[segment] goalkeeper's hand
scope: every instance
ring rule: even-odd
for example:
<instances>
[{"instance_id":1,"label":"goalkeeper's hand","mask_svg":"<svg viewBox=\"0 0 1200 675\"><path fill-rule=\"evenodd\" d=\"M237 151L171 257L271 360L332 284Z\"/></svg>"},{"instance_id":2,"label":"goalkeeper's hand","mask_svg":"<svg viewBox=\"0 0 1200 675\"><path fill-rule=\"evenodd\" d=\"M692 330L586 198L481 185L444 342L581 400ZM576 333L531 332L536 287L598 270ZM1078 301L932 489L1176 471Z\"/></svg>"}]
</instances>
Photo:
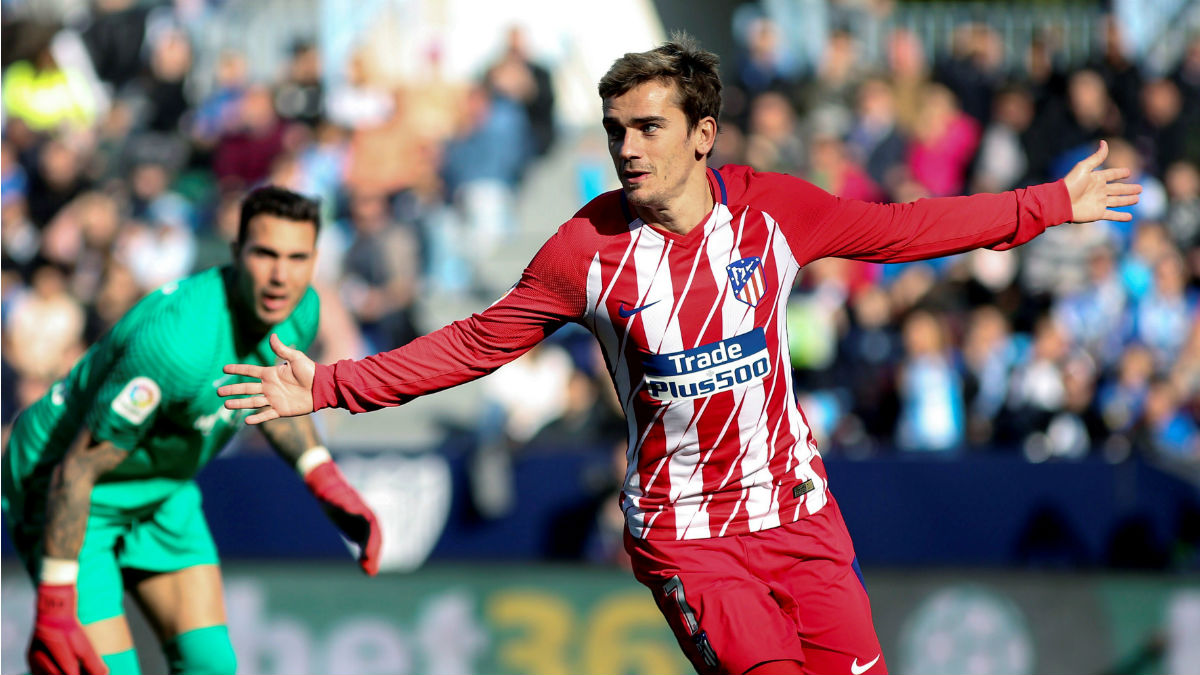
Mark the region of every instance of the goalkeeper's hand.
<instances>
[{"instance_id":1,"label":"goalkeeper's hand","mask_svg":"<svg viewBox=\"0 0 1200 675\"><path fill-rule=\"evenodd\" d=\"M106 675L108 669L88 639L76 616L76 587L72 584L54 584L42 583L38 585L36 619L27 655L28 664L33 675Z\"/></svg>"},{"instance_id":2,"label":"goalkeeper's hand","mask_svg":"<svg viewBox=\"0 0 1200 675\"><path fill-rule=\"evenodd\" d=\"M360 549L358 560L365 573L373 577L378 572L382 539L380 528L375 514L351 485L333 461L325 461L312 468L304 476L305 482L314 496L320 501L328 516L346 537L358 545Z\"/></svg>"}]
</instances>

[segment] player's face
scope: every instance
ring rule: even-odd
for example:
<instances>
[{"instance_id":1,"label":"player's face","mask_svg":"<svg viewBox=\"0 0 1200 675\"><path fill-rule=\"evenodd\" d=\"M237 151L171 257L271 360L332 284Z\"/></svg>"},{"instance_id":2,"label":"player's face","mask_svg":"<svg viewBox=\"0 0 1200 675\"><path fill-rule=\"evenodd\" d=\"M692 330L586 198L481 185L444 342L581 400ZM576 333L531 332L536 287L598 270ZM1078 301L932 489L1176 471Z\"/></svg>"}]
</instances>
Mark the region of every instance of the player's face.
<instances>
[{"instance_id":1,"label":"player's face","mask_svg":"<svg viewBox=\"0 0 1200 675\"><path fill-rule=\"evenodd\" d=\"M709 117L689 133L686 115L676 100L675 85L652 81L638 85L621 95L604 100L603 123L608 139L608 147L618 176L628 199L635 207L668 208L674 199L683 195L689 180L694 180L697 172L702 176L706 168L705 155L711 148L712 140L699 131Z\"/></svg>"},{"instance_id":2,"label":"player's face","mask_svg":"<svg viewBox=\"0 0 1200 675\"><path fill-rule=\"evenodd\" d=\"M316 227L314 223L289 220L272 215L260 214L251 219L248 224L245 240L239 245L234 246L235 263L239 273L239 290L242 300L265 328L283 322L300 302L311 280L315 263Z\"/></svg>"}]
</instances>

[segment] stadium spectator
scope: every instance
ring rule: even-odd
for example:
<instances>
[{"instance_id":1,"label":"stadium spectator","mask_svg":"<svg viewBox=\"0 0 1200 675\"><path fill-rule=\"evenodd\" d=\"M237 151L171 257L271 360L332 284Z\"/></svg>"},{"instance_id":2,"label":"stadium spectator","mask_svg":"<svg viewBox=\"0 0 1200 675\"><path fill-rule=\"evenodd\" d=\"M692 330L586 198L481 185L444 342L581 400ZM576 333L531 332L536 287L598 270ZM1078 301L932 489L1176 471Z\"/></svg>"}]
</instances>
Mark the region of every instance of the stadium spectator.
<instances>
[{"instance_id":1,"label":"stadium spectator","mask_svg":"<svg viewBox=\"0 0 1200 675\"><path fill-rule=\"evenodd\" d=\"M85 321L85 313L79 302L69 293L67 270L54 264L43 264L36 267L31 281L30 292L17 300L6 312L5 328L8 337L6 358L31 386L19 389L19 396L23 408L46 391L51 382L65 374L82 352Z\"/></svg>"},{"instance_id":2,"label":"stadium spectator","mask_svg":"<svg viewBox=\"0 0 1200 675\"><path fill-rule=\"evenodd\" d=\"M1005 45L999 34L985 24L976 21L960 24L953 32L951 49L946 58L938 60L934 67L933 78L947 87L953 92L965 113L970 116L982 127L988 125L992 117L994 97L1006 79L1005 64Z\"/></svg>"},{"instance_id":3,"label":"stadium spectator","mask_svg":"<svg viewBox=\"0 0 1200 675\"><path fill-rule=\"evenodd\" d=\"M350 197L348 230L353 234L341 259L342 276L338 283L342 300L360 327L370 352L406 344L420 335L414 302L419 291L418 279L421 273L417 236L411 225L394 221L387 196L383 193L360 191Z\"/></svg>"},{"instance_id":4,"label":"stadium spectator","mask_svg":"<svg viewBox=\"0 0 1200 675\"><path fill-rule=\"evenodd\" d=\"M1040 151L1035 147L1038 141L1033 138L1033 124L1036 112L1033 98L1026 88L1019 86L999 89L995 92L994 107L990 120L984 130L971 171L971 187L973 192L996 192L1021 187L1040 182L1033 177L1034 163Z\"/></svg>"},{"instance_id":5,"label":"stadium spectator","mask_svg":"<svg viewBox=\"0 0 1200 675\"><path fill-rule=\"evenodd\" d=\"M317 127L325 118L325 96L322 78L321 57L317 46L311 42L299 41L292 46L284 77L275 89L274 98L276 112L284 121L301 123L311 128Z\"/></svg>"},{"instance_id":6,"label":"stadium spectator","mask_svg":"<svg viewBox=\"0 0 1200 675\"><path fill-rule=\"evenodd\" d=\"M37 160L36 168L31 172L26 200L30 219L40 229L46 227L57 212L63 207L92 186L92 181L84 172L86 160L86 146L80 143L80 136L52 136L35 149Z\"/></svg>"},{"instance_id":7,"label":"stadium spectator","mask_svg":"<svg viewBox=\"0 0 1200 675\"><path fill-rule=\"evenodd\" d=\"M44 234L41 251L46 260L70 271L69 290L74 297L87 305L93 302L106 266L113 257L117 238L122 225L119 207L115 199L101 191L90 191L82 194L58 212ZM99 335L89 333L89 344Z\"/></svg>"},{"instance_id":8,"label":"stadium spectator","mask_svg":"<svg viewBox=\"0 0 1200 675\"><path fill-rule=\"evenodd\" d=\"M1141 419L1149 386L1155 372L1153 353L1143 345L1135 342L1127 345L1119 361L1115 377L1102 384L1098 393L1096 402L1109 435L1119 435L1128 439L1132 436L1136 423Z\"/></svg>"},{"instance_id":9,"label":"stadium spectator","mask_svg":"<svg viewBox=\"0 0 1200 675\"><path fill-rule=\"evenodd\" d=\"M894 94L886 79L879 77L868 77L859 86L854 117L846 136L848 148L851 154L866 171L873 182L885 191L900 179L907 150L907 138L899 127L895 107Z\"/></svg>"},{"instance_id":10,"label":"stadium spectator","mask_svg":"<svg viewBox=\"0 0 1200 675\"><path fill-rule=\"evenodd\" d=\"M193 151L202 151L207 155L224 134L235 131L240 122L242 99L249 84L247 59L244 54L236 50L224 50L218 55L213 84L207 96L198 102L192 115L190 132Z\"/></svg>"},{"instance_id":11,"label":"stadium spectator","mask_svg":"<svg viewBox=\"0 0 1200 675\"><path fill-rule=\"evenodd\" d=\"M1140 302L1151 290L1154 284L1154 269L1158 260L1172 252L1173 247L1162 224L1157 222L1145 222L1134 233L1132 241L1124 250L1119 264L1121 277L1127 293L1134 303Z\"/></svg>"},{"instance_id":12,"label":"stadium spectator","mask_svg":"<svg viewBox=\"0 0 1200 675\"><path fill-rule=\"evenodd\" d=\"M778 25L769 18L760 16L749 21L739 43L744 46L735 60L733 84L740 101L751 100L768 91L791 92L796 85L788 67ZM732 115L735 120L738 116L735 110Z\"/></svg>"},{"instance_id":13,"label":"stadium spectator","mask_svg":"<svg viewBox=\"0 0 1200 675\"><path fill-rule=\"evenodd\" d=\"M1103 138L1121 137L1125 128L1125 120L1120 110L1111 98L1103 78L1095 70L1081 69L1072 72L1068 77L1066 105L1049 107L1044 116L1039 117L1039 137L1047 141L1049 150L1047 172L1050 176L1061 175L1084 150Z\"/></svg>"},{"instance_id":14,"label":"stadium spectator","mask_svg":"<svg viewBox=\"0 0 1200 675\"><path fill-rule=\"evenodd\" d=\"M191 107L185 90L186 80L192 69L194 56L190 39L182 28L171 26L150 37L148 64L140 77L134 80L135 95L142 110L140 126L150 133L174 134L180 131L182 119Z\"/></svg>"},{"instance_id":15,"label":"stadium spectator","mask_svg":"<svg viewBox=\"0 0 1200 675\"><path fill-rule=\"evenodd\" d=\"M87 26L81 34L98 77L119 93L143 72L142 53L149 8L133 0L99 0L94 3L93 13Z\"/></svg>"},{"instance_id":16,"label":"stadium spectator","mask_svg":"<svg viewBox=\"0 0 1200 675\"><path fill-rule=\"evenodd\" d=\"M1072 337L1064 326L1051 316L1044 316L1036 322L1030 347L1014 366L1003 422L997 430L998 440L1023 445L1027 456L1034 460L1043 449L1041 437L1047 429L1053 416L1064 408L1066 399L1065 370L1072 351Z\"/></svg>"},{"instance_id":17,"label":"stadium spectator","mask_svg":"<svg viewBox=\"0 0 1200 675\"><path fill-rule=\"evenodd\" d=\"M1074 338L1076 346L1082 347L1094 359L1105 368L1114 365L1132 329L1129 301L1117 269L1115 254L1111 246L1101 245L1090 251L1088 265L1088 282L1056 299L1052 311L1054 316Z\"/></svg>"},{"instance_id":18,"label":"stadium spectator","mask_svg":"<svg viewBox=\"0 0 1200 675\"><path fill-rule=\"evenodd\" d=\"M1134 230L1143 222L1161 222L1165 215L1167 207L1165 189L1160 179L1146 169L1142 154L1137 151L1131 142L1122 137L1112 139L1110 146L1114 156L1127 163L1122 166L1129 166L1132 172L1131 180L1136 180L1144 186L1142 198L1137 205L1122 210L1131 214L1133 219L1126 221L1105 223L1108 227L1120 240L1119 245L1123 248L1127 246Z\"/></svg>"},{"instance_id":19,"label":"stadium spectator","mask_svg":"<svg viewBox=\"0 0 1200 675\"><path fill-rule=\"evenodd\" d=\"M992 443L997 434L996 426L1006 404L1011 373L1018 356L1018 350L1009 321L994 305L982 305L971 312L962 342L962 363L963 393L966 416L966 437L971 446L984 447Z\"/></svg>"},{"instance_id":20,"label":"stadium spectator","mask_svg":"<svg viewBox=\"0 0 1200 675\"><path fill-rule=\"evenodd\" d=\"M807 176L809 181L838 196L866 201L881 202L886 200L887 194L850 155L842 139L837 135L814 134L811 140Z\"/></svg>"},{"instance_id":21,"label":"stadium spectator","mask_svg":"<svg viewBox=\"0 0 1200 675\"><path fill-rule=\"evenodd\" d=\"M35 132L50 132L66 126L84 129L93 123L98 111L98 103L85 75L76 68L60 64L56 58L52 46L52 36L45 34L42 45L38 46L30 59L17 61L6 68L3 79L2 99L6 117L20 120Z\"/></svg>"},{"instance_id":22,"label":"stadium spectator","mask_svg":"<svg viewBox=\"0 0 1200 675\"><path fill-rule=\"evenodd\" d=\"M353 130L366 127L374 127L384 124L394 113L395 97L393 92L381 82L381 77L375 73L367 50L359 49L352 54L347 64L345 77L342 82L327 93L326 114L329 119L340 126Z\"/></svg>"},{"instance_id":23,"label":"stadium spectator","mask_svg":"<svg viewBox=\"0 0 1200 675\"><path fill-rule=\"evenodd\" d=\"M445 145L441 171L446 199L458 224L457 232L471 240L472 245L465 251L472 289L491 297L498 289L488 287L489 281L479 276L479 267L494 251L504 237L516 231L515 214L516 189L531 159L534 140L526 113L513 96L519 84L528 74L510 64L490 69L485 81L477 83L468 90L460 117L460 127Z\"/></svg>"},{"instance_id":24,"label":"stadium spectator","mask_svg":"<svg viewBox=\"0 0 1200 675\"><path fill-rule=\"evenodd\" d=\"M942 84L929 84L922 91L919 111L907 157L907 166L912 176L933 196L952 196L962 194L966 185L968 167L978 146L980 135L980 124L961 110L953 93Z\"/></svg>"},{"instance_id":25,"label":"stadium spectator","mask_svg":"<svg viewBox=\"0 0 1200 675\"><path fill-rule=\"evenodd\" d=\"M1175 362L1193 324L1200 320L1196 294L1188 291L1186 271L1182 258L1172 250L1156 260L1153 267L1153 284L1149 292L1138 300L1135 312L1135 338L1150 348L1154 355L1159 370L1164 372Z\"/></svg>"},{"instance_id":26,"label":"stadium spectator","mask_svg":"<svg viewBox=\"0 0 1200 675\"><path fill-rule=\"evenodd\" d=\"M1164 187L1167 199L1167 209L1165 217L1165 225L1175 245L1182 251L1195 251L1200 248L1200 169L1195 161L1182 160L1169 165L1164 180ZM1192 262L1192 276L1200 279L1200 266Z\"/></svg>"},{"instance_id":27,"label":"stadium spectator","mask_svg":"<svg viewBox=\"0 0 1200 675\"><path fill-rule=\"evenodd\" d=\"M525 29L520 26L510 26L506 33L506 42L504 51L497 61L490 66L489 70L512 70L510 77L513 82L507 95L524 106L532 137L532 157L543 157L552 147L557 137L557 126L555 112L555 88L551 74L543 65L534 60L529 51L528 40Z\"/></svg>"},{"instance_id":28,"label":"stadium spectator","mask_svg":"<svg viewBox=\"0 0 1200 675\"><path fill-rule=\"evenodd\" d=\"M799 106L813 122L826 131L834 131L840 135L849 128L855 104L855 98L858 86L866 75L865 65L861 62L859 49L853 34L846 30L838 29L832 31L823 49L821 58L813 77L801 87Z\"/></svg>"},{"instance_id":29,"label":"stadium spectator","mask_svg":"<svg viewBox=\"0 0 1200 675\"><path fill-rule=\"evenodd\" d=\"M1151 381L1146 395L1142 418L1135 431L1135 438L1139 448L1160 458L1191 463L1200 460L1200 430L1197 426L1196 419L1185 405L1181 393L1169 378L1160 375Z\"/></svg>"},{"instance_id":30,"label":"stadium spectator","mask_svg":"<svg viewBox=\"0 0 1200 675\"><path fill-rule=\"evenodd\" d=\"M250 86L238 102L238 122L219 136L213 154L213 173L222 189L247 189L261 181L267 176L275 159L284 151L284 124L275 113L270 90L263 85Z\"/></svg>"},{"instance_id":31,"label":"stadium spectator","mask_svg":"<svg viewBox=\"0 0 1200 675\"><path fill-rule=\"evenodd\" d=\"M888 37L887 47L886 76L894 89L897 117L903 130L910 135L914 132L918 125L920 117L920 108L924 89L930 80L928 60L924 45L916 34L905 28L894 28Z\"/></svg>"},{"instance_id":32,"label":"stadium spectator","mask_svg":"<svg viewBox=\"0 0 1200 675\"><path fill-rule=\"evenodd\" d=\"M1193 35L1186 46L1182 56L1170 75L1170 79L1178 86L1183 96L1185 115L1193 119L1200 115L1200 33Z\"/></svg>"},{"instance_id":33,"label":"stadium spectator","mask_svg":"<svg viewBox=\"0 0 1200 675\"><path fill-rule=\"evenodd\" d=\"M765 169L789 173L800 173L806 165L805 151L795 110L783 94L776 92L764 92L750 100L748 123L746 131L744 155L747 162Z\"/></svg>"},{"instance_id":34,"label":"stadium spectator","mask_svg":"<svg viewBox=\"0 0 1200 675\"><path fill-rule=\"evenodd\" d=\"M961 382L951 363L951 356L943 322L931 312L919 310L908 315L903 324L902 332L905 355L899 366L898 380L899 416L896 432L896 445L904 451L945 452L959 449L966 439L966 416Z\"/></svg>"},{"instance_id":35,"label":"stadium spectator","mask_svg":"<svg viewBox=\"0 0 1200 675\"><path fill-rule=\"evenodd\" d=\"M1200 128L1196 119L1185 116L1182 96L1176 84L1167 78L1159 78L1147 82L1140 92L1141 114L1129 135L1145 165L1147 172L1160 179L1164 178L1167 168L1172 164L1187 157L1195 157L1200 151Z\"/></svg>"},{"instance_id":36,"label":"stadium spectator","mask_svg":"<svg viewBox=\"0 0 1200 675\"><path fill-rule=\"evenodd\" d=\"M1098 26L1103 34L1097 38L1101 47L1100 54L1091 60L1088 67L1102 78L1104 85L1127 129L1132 129L1140 117L1139 106L1144 79L1139 67L1130 56L1129 45L1125 42L1121 24L1114 14L1106 14Z\"/></svg>"}]
</instances>

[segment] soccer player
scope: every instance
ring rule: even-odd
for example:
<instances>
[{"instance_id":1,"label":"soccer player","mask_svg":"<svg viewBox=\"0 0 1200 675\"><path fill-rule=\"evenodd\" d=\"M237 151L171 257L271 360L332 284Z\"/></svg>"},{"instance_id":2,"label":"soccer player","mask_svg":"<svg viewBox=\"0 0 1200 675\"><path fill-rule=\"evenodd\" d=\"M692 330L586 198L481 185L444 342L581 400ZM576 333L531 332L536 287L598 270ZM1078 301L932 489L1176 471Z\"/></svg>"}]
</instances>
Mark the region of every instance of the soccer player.
<instances>
[{"instance_id":1,"label":"soccer player","mask_svg":"<svg viewBox=\"0 0 1200 675\"><path fill-rule=\"evenodd\" d=\"M36 620L27 659L33 673L138 673L139 666L122 605L123 591L130 590L157 633L172 673L233 674L237 665L227 629L217 551L201 510L201 495L192 477L216 455L241 426L241 415L223 407L214 387L237 378L222 374L221 365L233 360L267 364L275 362L266 335L304 349L314 340L318 321L318 298L309 285L315 261L320 208L312 199L270 185L251 191L242 203L233 265L209 269L148 295L91 348L65 378L17 418L3 458L3 505L17 550L38 586ZM377 573L381 536L374 514L333 464L309 417L274 421L260 427L273 449L294 466L340 530L361 547L359 562L368 575Z\"/></svg>"},{"instance_id":2,"label":"soccer player","mask_svg":"<svg viewBox=\"0 0 1200 675\"><path fill-rule=\"evenodd\" d=\"M1105 158L1105 144L1058 182L1010 192L885 205L840 199L794 177L733 166L709 169L706 162L716 140L721 98L716 57L681 36L657 49L619 58L598 84L609 150L622 187L589 202L541 247L513 289L486 310L392 351L359 360L321 366L274 338L271 345L286 362L272 367L232 364L225 371L260 380L220 387L230 409L260 408L246 420L251 424L334 406L360 412L398 404L484 375L516 358L566 322L580 323L597 337L628 419L628 466L621 499L627 525L625 541L637 579L648 586L688 657L700 673L766 673L877 674L886 670L854 552L809 426L794 399L783 309L801 267L826 255L878 262L911 261L984 247L1008 249L1031 239L1051 224L1129 217L1108 209L1135 203L1141 187L1113 182L1129 176L1126 169L1096 170Z\"/></svg>"}]
</instances>

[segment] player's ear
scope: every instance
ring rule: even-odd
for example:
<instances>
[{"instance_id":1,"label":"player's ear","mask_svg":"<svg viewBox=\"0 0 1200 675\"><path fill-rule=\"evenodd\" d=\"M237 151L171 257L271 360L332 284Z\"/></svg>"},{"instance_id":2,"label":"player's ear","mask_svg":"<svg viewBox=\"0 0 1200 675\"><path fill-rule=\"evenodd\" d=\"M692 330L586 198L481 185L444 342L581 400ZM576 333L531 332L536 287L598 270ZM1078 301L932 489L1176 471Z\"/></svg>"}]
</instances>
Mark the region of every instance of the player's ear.
<instances>
[{"instance_id":1,"label":"player's ear","mask_svg":"<svg viewBox=\"0 0 1200 675\"><path fill-rule=\"evenodd\" d=\"M717 135L717 123L715 119L709 115L699 120L692 133L695 135L697 157L702 158L706 156L712 151Z\"/></svg>"}]
</instances>

